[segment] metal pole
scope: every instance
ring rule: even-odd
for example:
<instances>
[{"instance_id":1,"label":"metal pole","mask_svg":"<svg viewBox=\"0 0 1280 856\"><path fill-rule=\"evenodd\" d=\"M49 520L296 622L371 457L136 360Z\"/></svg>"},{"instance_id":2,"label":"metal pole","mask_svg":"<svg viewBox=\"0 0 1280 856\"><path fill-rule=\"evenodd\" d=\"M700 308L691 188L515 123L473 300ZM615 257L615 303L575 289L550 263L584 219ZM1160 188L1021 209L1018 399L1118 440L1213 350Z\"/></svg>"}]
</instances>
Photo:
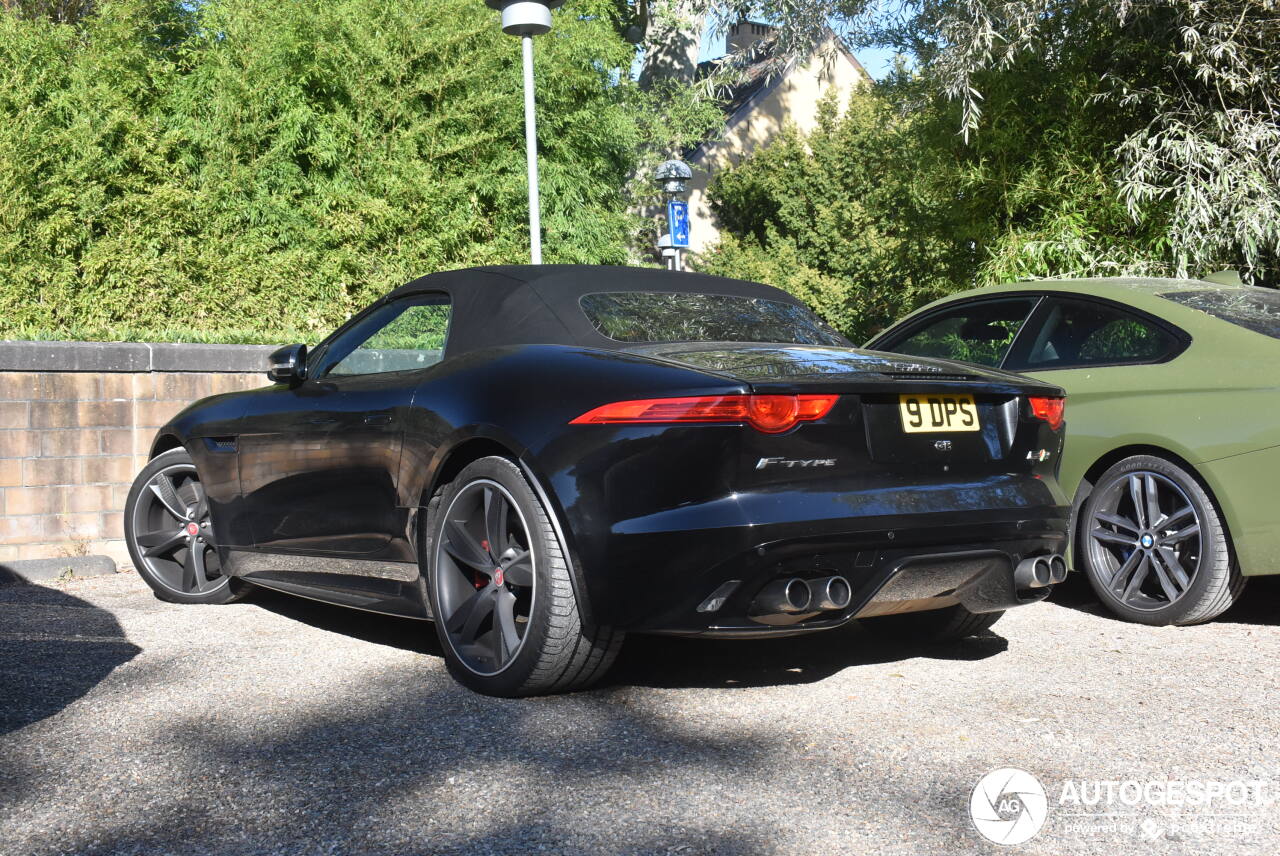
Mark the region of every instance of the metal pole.
<instances>
[{"instance_id":1,"label":"metal pole","mask_svg":"<svg viewBox=\"0 0 1280 856\"><path fill-rule=\"evenodd\" d=\"M538 184L537 146L535 108L533 46L532 34L525 33L522 37L525 125L528 188L529 223L531 263L538 264L542 263L540 228L540 202Z\"/></svg>"}]
</instances>

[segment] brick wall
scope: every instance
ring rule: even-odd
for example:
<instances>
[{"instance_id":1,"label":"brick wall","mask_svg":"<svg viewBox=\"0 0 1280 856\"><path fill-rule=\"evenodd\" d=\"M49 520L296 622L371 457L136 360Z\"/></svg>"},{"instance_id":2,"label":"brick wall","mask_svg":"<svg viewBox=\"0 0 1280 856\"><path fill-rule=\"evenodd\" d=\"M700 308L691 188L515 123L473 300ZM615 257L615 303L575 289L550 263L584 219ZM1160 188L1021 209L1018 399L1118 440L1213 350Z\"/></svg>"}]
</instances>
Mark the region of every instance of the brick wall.
<instances>
[{"instance_id":1,"label":"brick wall","mask_svg":"<svg viewBox=\"0 0 1280 856\"><path fill-rule=\"evenodd\" d=\"M132 479L145 463L156 429L193 400L217 393L263 386L268 382L262 371L269 348L238 346L0 342L0 562L102 553L125 565L129 560L123 544L122 511Z\"/></svg>"}]
</instances>

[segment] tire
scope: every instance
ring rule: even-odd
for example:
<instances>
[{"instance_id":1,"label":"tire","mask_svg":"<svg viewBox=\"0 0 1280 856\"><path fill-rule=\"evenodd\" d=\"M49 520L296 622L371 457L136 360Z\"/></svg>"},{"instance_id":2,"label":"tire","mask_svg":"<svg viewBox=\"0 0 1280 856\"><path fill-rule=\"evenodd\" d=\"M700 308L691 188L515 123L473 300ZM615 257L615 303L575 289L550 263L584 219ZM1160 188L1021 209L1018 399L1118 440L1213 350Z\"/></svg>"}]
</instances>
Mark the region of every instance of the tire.
<instances>
[{"instance_id":1,"label":"tire","mask_svg":"<svg viewBox=\"0 0 1280 856\"><path fill-rule=\"evenodd\" d=\"M457 681L476 692L501 698L581 690L604 676L618 654L625 634L608 628L586 629L582 624L567 559L547 513L517 465L503 457L486 457L467 465L430 505L422 554L427 563L427 590L434 622L448 668Z\"/></svg>"},{"instance_id":2,"label":"tire","mask_svg":"<svg viewBox=\"0 0 1280 856\"><path fill-rule=\"evenodd\" d=\"M126 545L136 570L158 598L167 602L189 604L225 604L243 599L251 589L251 585L222 573L208 508L199 475L186 449L178 448L164 453L151 460L137 476L128 495L123 517Z\"/></svg>"},{"instance_id":3,"label":"tire","mask_svg":"<svg viewBox=\"0 0 1280 856\"><path fill-rule=\"evenodd\" d=\"M860 623L869 631L904 641L923 642L949 642L977 635L987 630L999 620L1005 611L974 613L959 604L939 609L862 619Z\"/></svg>"},{"instance_id":4,"label":"tire","mask_svg":"<svg viewBox=\"0 0 1280 856\"><path fill-rule=\"evenodd\" d=\"M1227 530L1215 502L1192 473L1169 460L1147 454L1125 458L1107 470L1098 480L1083 507L1077 558L1101 602L1119 618L1151 625L1188 625L1209 621L1228 609L1239 598L1246 581L1239 571Z\"/></svg>"}]
</instances>

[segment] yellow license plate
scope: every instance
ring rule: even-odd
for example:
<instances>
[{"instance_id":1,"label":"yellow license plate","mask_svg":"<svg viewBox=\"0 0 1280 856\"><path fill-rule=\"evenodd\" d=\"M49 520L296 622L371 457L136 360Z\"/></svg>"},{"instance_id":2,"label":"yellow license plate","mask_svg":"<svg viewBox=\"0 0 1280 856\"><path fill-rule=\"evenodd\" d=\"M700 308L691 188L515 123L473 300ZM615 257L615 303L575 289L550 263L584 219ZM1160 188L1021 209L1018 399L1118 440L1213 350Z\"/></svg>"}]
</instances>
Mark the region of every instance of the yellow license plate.
<instances>
[{"instance_id":1,"label":"yellow license plate","mask_svg":"<svg viewBox=\"0 0 1280 856\"><path fill-rule=\"evenodd\" d=\"M900 412L903 429L906 433L979 431L979 421L973 396L966 394L929 394L925 395L900 395Z\"/></svg>"}]
</instances>

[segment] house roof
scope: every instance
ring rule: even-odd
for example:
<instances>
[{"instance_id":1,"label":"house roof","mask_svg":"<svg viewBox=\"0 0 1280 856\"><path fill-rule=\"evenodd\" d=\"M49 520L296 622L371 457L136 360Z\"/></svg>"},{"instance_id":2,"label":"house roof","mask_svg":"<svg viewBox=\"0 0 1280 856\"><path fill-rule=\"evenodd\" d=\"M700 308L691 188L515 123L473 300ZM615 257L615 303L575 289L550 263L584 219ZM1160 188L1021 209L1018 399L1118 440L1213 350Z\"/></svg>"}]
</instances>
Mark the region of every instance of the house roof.
<instances>
[{"instance_id":1,"label":"house roof","mask_svg":"<svg viewBox=\"0 0 1280 856\"><path fill-rule=\"evenodd\" d=\"M743 77L730 91L724 105L727 128L737 123L741 116L777 87L796 66L794 58L782 64L775 56L776 41L777 37L773 35L762 39L752 46L753 61L743 69ZM841 56L865 76L869 77L861 64L851 52L847 50L834 32L828 29L829 38ZM699 79L706 79L718 69L723 58L701 62L697 67ZM692 157L707 144L703 143L687 154Z\"/></svg>"},{"instance_id":2,"label":"house roof","mask_svg":"<svg viewBox=\"0 0 1280 856\"><path fill-rule=\"evenodd\" d=\"M743 79L732 88L724 106L725 116L732 116L748 101L767 84L775 84L781 77L784 69L780 69L773 55L777 37L771 37L761 40L754 49L757 59L743 69ZM709 60L698 64L697 68L699 79L705 79L717 71L722 60ZM770 72L776 72L771 78Z\"/></svg>"}]
</instances>

